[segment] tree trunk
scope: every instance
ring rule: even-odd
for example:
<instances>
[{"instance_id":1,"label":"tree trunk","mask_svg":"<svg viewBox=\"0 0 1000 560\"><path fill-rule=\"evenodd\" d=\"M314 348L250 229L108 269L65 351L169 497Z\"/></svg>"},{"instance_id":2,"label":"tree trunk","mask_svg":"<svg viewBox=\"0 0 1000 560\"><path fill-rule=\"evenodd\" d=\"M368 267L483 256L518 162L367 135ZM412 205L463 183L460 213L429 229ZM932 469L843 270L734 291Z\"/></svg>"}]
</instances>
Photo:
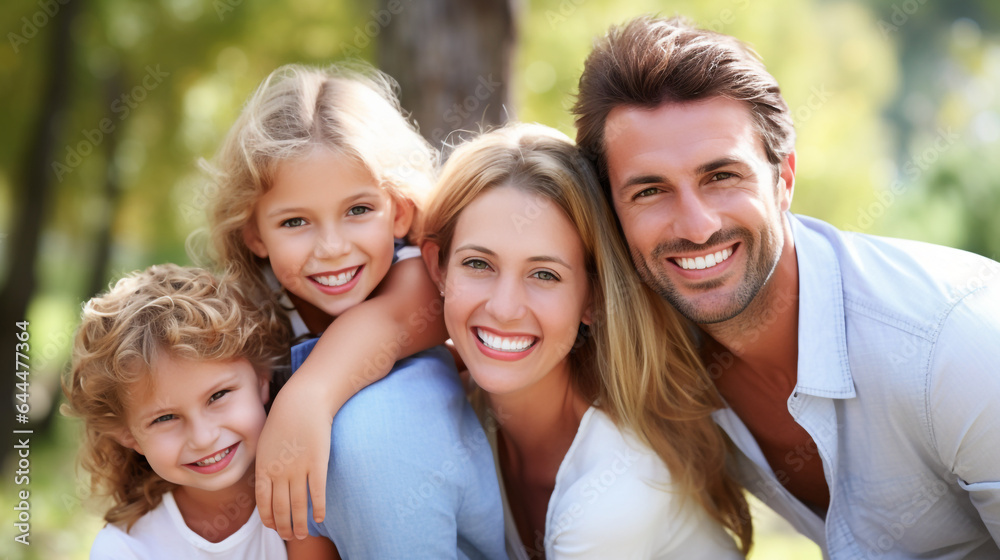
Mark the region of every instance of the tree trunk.
<instances>
[{"instance_id":1,"label":"tree trunk","mask_svg":"<svg viewBox=\"0 0 1000 560\"><path fill-rule=\"evenodd\" d=\"M479 132L482 128L503 123L514 115L510 102L510 76L516 33L514 0L424 0L418 1L380 0L363 31L369 35L372 30L378 33L378 65L400 83L402 107L409 111L420 126L421 132L435 147L441 148L446 139L450 145L462 140L453 131Z\"/></svg>"},{"instance_id":2,"label":"tree trunk","mask_svg":"<svg viewBox=\"0 0 1000 560\"><path fill-rule=\"evenodd\" d=\"M26 320L27 308L36 288L36 268L41 237L54 177L51 164L55 157L56 148L65 126L70 99L69 95L72 69L70 59L72 43L70 31L83 3L74 1L64 5L58 15L53 17L47 79L37 123L31 130L33 135L27 145L22 167L19 173L20 180L15 182L13 224L9 235L3 240L8 246L9 263L7 275L0 296L0 340L4 346L5 357L11 358L18 330L14 323ZM7 374L0 385L0 432L9 437L14 429L31 428L16 422L13 407L15 377ZM11 449L8 444L0 448L0 465Z\"/></svg>"}]
</instances>

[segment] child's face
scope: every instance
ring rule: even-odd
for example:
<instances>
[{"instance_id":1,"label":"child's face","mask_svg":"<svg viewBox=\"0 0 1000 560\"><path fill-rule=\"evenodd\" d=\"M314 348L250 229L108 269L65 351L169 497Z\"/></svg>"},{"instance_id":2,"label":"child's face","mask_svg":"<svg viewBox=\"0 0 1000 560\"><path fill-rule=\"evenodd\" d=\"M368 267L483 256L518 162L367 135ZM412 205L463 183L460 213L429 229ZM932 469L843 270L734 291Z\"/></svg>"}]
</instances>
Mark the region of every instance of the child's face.
<instances>
[{"instance_id":1,"label":"child's face","mask_svg":"<svg viewBox=\"0 0 1000 560\"><path fill-rule=\"evenodd\" d=\"M332 317L337 316L368 298L388 272L393 258L394 238L406 236L412 219L412 208L407 204L397 204L364 167L351 158L317 148L306 157L281 163L277 170L272 188L258 200L253 223L244 230L246 242L255 255L268 258L276 277L286 290Z\"/></svg>"},{"instance_id":2,"label":"child's face","mask_svg":"<svg viewBox=\"0 0 1000 560\"><path fill-rule=\"evenodd\" d=\"M475 382L491 394L510 394L533 388L556 371L566 374L567 356L576 339L580 322L590 323L590 292L583 245L577 230L562 210L549 200L512 187L501 187L482 193L463 210L457 222L446 265L444 316L448 331ZM526 208L536 210L532 218L519 220L510 218L524 215Z\"/></svg>"},{"instance_id":3,"label":"child's face","mask_svg":"<svg viewBox=\"0 0 1000 560\"><path fill-rule=\"evenodd\" d=\"M254 465L257 441L265 421L264 405L268 398L268 383L259 378L251 364L245 358L226 362L192 361L165 355L157 359L151 378L138 384L128 400L127 429L122 442L145 456L153 470L164 479L182 486L211 491L223 490L237 483Z\"/></svg>"}]
</instances>

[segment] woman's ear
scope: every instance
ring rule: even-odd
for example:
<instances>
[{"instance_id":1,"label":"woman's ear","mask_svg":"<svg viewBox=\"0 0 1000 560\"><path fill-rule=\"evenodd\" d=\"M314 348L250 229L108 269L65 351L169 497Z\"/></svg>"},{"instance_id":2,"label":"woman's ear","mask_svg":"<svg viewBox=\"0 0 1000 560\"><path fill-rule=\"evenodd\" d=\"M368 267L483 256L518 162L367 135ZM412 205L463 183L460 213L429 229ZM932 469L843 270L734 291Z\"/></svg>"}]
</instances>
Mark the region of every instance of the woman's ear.
<instances>
[{"instance_id":1,"label":"woman's ear","mask_svg":"<svg viewBox=\"0 0 1000 560\"><path fill-rule=\"evenodd\" d=\"M262 404L265 408L269 404L270 396L270 381L267 376L261 375L259 377L260 392L260 396Z\"/></svg>"},{"instance_id":2,"label":"woman's ear","mask_svg":"<svg viewBox=\"0 0 1000 560\"><path fill-rule=\"evenodd\" d=\"M440 248L435 242L427 241L421 245L421 253L427 270L432 280L442 293L445 291L445 276L440 267Z\"/></svg>"},{"instance_id":3,"label":"woman's ear","mask_svg":"<svg viewBox=\"0 0 1000 560\"><path fill-rule=\"evenodd\" d=\"M393 225L393 236L396 238L404 238L409 232L413 223L415 212L415 207L412 201L402 198L393 197L394 216Z\"/></svg>"},{"instance_id":4,"label":"woman's ear","mask_svg":"<svg viewBox=\"0 0 1000 560\"><path fill-rule=\"evenodd\" d=\"M242 232L243 239L248 248L257 256L261 258L268 258L268 253L267 248L262 240L255 222L252 220L243 227Z\"/></svg>"},{"instance_id":5,"label":"woman's ear","mask_svg":"<svg viewBox=\"0 0 1000 560\"><path fill-rule=\"evenodd\" d=\"M593 313L594 303L592 294L591 292L588 296L585 308L581 318L582 323L588 326L592 326L593 322Z\"/></svg>"}]
</instances>

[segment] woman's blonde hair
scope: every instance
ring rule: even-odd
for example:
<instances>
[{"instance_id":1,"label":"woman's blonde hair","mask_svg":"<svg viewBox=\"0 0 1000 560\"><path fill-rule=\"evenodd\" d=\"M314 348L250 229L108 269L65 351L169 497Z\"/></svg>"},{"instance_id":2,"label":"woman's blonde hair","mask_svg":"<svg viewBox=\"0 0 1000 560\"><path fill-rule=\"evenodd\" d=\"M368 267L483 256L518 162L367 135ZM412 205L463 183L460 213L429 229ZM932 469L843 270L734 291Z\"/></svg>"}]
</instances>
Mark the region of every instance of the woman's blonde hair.
<instances>
[{"instance_id":1,"label":"woman's blonde hair","mask_svg":"<svg viewBox=\"0 0 1000 560\"><path fill-rule=\"evenodd\" d=\"M260 289L267 287L262 272L263 260L252 253L245 243L242 231L252 222L257 201L271 188L279 165L283 162L306 156L314 149L321 147L350 158L362 165L399 203L411 203L419 211L434 182L437 154L403 113L396 95L398 87L391 77L365 64L342 65L320 69L297 65L282 66L270 74L251 97L231 129L214 163L203 165L212 174L216 187L209 214L212 261L235 272L237 280Z\"/></svg>"},{"instance_id":2,"label":"woman's blonde hair","mask_svg":"<svg viewBox=\"0 0 1000 560\"><path fill-rule=\"evenodd\" d=\"M205 270L168 265L157 265L119 280L108 293L91 299L84 306L81 324L75 336L71 371L63 380L63 389L68 401L62 412L83 418L84 436L80 451L80 463L90 474L90 489L93 497L110 499L111 505L104 518L107 522L125 524L126 528L159 504L163 494L177 486L156 475L144 457L118 441L126 428L130 392L156 368L157 358L165 354L183 359L205 361L227 361L242 358L248 360L262 378L270 379L271 371L287 367L289 325L275 305L251 296L228 278L220 279Z\"/></svg>"},{"instance_id":3,"label":"woman's blonde hair","mask_svg":"<svg viewBox=\"0 0 1000 560\"><path fill-rule=\"evenodd\" d=\"M597 185L595 173L568 137L542 125L514 124L485 134L457 148L444 166L439 183L427 206L419 229L421 244L429 241L440 247L440 266L445 267L457 222L464 208L485 191L508 186L547 198L563 210L578 231L583 244L593 303L593 323L569 356L575 382L584 397L596 403L619 425L631 428L663 459L675 480L701 503L708 512L739 538L744 553L750 550L752 528L745 495L726 470L727 441L710 416L722 404L692 343L690 326L639 280L615 226L614 218Z\"/></svg>"}]
</instances>

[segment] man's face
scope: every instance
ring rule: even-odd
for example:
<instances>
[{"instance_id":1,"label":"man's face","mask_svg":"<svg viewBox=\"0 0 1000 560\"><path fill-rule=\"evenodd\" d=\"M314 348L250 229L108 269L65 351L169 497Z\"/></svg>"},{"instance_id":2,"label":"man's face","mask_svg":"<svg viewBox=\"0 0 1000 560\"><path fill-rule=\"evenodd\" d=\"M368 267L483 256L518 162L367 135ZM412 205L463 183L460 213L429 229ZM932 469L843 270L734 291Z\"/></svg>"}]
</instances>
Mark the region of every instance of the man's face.
<instances>
[{"instance_id":1,"label":"man's face","mask_svg":"<svg viewBox=\"0 0 1000 560\"><path fill-rule=\"evenodd\" d=\"M665 103L652 109L624 106L611 110L605 128L609 179L613 203L638 270L644 281L689 319L700 324L720 323L741 314L768 280L778 261L784 242L782 214L791 204L794 170L794 154L782 165L779 178L766 157L763 146L745 103L717 97L695 102Z\"/></svg>"}]
</instances>

